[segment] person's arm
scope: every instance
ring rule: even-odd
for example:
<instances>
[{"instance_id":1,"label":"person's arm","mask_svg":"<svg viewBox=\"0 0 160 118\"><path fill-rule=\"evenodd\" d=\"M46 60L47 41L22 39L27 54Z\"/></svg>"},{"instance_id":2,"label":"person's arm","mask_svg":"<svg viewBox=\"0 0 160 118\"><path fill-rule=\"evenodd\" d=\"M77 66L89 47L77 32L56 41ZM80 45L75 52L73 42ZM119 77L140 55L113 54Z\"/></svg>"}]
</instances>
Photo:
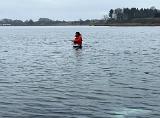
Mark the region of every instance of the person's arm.
<instances>
[{"instance_id":1,"label":"person's arm","mask_svg":"<svg viewBox=\"0 0 160 118\"><path fill-rule=\"evenodd\" d=\"M71 40L73 43L75 42L76 38L73 38L75 39Z\"/></svg>"}]
</instances>

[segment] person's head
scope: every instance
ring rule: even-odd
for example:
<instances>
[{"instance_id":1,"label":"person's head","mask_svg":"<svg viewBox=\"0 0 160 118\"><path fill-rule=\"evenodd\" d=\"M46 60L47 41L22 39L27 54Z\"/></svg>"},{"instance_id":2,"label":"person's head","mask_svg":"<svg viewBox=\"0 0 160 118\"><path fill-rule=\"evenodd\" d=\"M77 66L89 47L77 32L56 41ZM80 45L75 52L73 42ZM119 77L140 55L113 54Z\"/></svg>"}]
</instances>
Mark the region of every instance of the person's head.
<instances>
[{"instance_id":1,"label":"person's head","mask_svg":"<svg viewBox=\"0 0 160 118\"><path fill-rule=\"evenodd\" d=\"M76 32L75 35L76 36L81 36L80 32Z\"/></svg>"}]
</instances>

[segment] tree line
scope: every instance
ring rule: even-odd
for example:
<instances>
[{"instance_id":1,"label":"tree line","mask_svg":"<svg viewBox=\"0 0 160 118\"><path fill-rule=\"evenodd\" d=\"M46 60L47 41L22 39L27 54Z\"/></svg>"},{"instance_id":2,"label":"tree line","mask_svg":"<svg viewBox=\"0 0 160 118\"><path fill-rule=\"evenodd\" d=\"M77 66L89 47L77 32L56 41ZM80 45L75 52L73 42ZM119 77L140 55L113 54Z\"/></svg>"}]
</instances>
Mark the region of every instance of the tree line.
<instances>
[{"instance_id":1,"label":"tree line","mask_svg":"<svg viewBox=\"0 0 160 118\"><path fill-rule=\"evenodd\" d=\"M66 21L54 20L47 18L39 18L39 20L37 21L33 21L32 19L24 21L20 20L4 19L0 20L0 25L3 26L60 26L75 25L93 25L99 23L104 23L104 20L103 19L101 20L102 19L98 20L100 19L85 20L79 19L81 20L73 21Z\"/></svg>"},{"instance_id":2,"label":"tree line","mask_svg":"<svg viewBox=\"0 0 160 118\"><path fill-rule=\"evenodd\" d=\"M124 9L119 8L115 9L111 9L109 12L109 16L110 20L113 19L111 20L124 21L135 19L138 18L160 18L160 10L159 10L154 7L149 8L151 9L147 8L148 9L144 8L139 9L137 8L122 8Z\"/></svg>"},{"instance_id":3,"label":"tree line","mask_svg":"<svg viewBox=\"0 0 160 118\"><path fill-rule=\"evenodd\" d=\"M7 19L8 18L0 20L0 24L3 25L19 26L43 26L58 25L64 25L68 22L64 21L55 20L57 21L55 21L48 18L41 18L37 21L33 21L32 19L23 21L21 20L17 20Z\"/></svg>"},{"instance_id":4,"label":"tree line","mask_svg":"<svg viewBox=\"0 0 160 118\"><path fill-rule=\"evenodd\" d=\"M156 7L153 7L149 8L126 8L120 9L122 8L112 9L110 10L108 15L103 15L105 16L101 19L94 19L88 20L90 19L85 20L79 19L81 20L73 21L67 21L61 20L63 21L58 20L54 20L47 18L40 18L36 21L33 21L32 19L24 21L20 20L4 19L0 20L0 26L61 26L78 25L106 25L116 23L131 23L154 24L160 24L160 10L155 8Z\"/></svg>"}]
</instances>

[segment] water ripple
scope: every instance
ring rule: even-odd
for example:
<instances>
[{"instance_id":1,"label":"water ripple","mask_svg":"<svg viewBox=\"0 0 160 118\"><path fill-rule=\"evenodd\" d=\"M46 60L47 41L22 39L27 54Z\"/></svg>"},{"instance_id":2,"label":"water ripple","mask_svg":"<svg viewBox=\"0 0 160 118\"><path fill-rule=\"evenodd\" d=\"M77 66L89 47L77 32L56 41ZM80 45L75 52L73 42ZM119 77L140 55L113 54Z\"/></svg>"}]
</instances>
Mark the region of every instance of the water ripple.
<instances>
[{"instance_id":1,"label":"water ripple","mask_svg":"<svg viewBox=\"0 0 160 118\"><path fill-rule=\"evenodd\" d=\"M159 71L160 67L160 50L159 41L160 37L159 32L159 27L0 27L0 99L0 117L15 118L45 118L110 118L159 118L160 106L159 99L160 95L159 88L160 81L159 79L160 75ZM70 41L73 38L76 31L82 32L84 39L84 45L82 49L78 50L74 50Z\"/></svg>"}]
</instances>

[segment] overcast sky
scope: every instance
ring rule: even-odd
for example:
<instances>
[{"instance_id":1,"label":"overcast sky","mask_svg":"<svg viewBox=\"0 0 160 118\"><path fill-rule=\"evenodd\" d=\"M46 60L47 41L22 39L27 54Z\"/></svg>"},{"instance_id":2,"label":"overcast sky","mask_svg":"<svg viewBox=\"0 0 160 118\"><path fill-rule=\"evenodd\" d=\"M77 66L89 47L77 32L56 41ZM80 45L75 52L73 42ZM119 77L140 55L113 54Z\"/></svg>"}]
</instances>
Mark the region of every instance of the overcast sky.
<instances>
[{"instance_id":1,"label":"overcast sky","mask_svg":"<svg viewBox=\"0 0 160 118\"><path fill-rule=\"evenodd\" d=\"M45 17L56 20L70 20L87 19L102 18L104 14L108 14L108 11L112 8L134 7L142 8L150 8L151 6L155 6L156 8L160 8L160 0L0 0L0 19L4 18L21 19L21 20L28 19L32 19L36 20L41 17Z\"/></svg>"}]
</instances>

